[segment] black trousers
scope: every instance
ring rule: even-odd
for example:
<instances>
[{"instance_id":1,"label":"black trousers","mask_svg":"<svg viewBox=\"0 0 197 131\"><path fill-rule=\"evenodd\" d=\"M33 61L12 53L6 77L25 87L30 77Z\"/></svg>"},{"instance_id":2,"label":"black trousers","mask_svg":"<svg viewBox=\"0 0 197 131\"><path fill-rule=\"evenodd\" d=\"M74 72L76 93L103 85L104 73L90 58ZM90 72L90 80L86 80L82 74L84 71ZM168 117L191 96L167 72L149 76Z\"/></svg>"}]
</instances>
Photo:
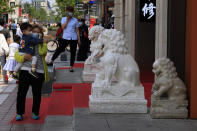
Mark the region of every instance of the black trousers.
<instances>
[{"instance_id":1,"label":"black trousers","mask_svg":"<svg viewBox=\"0 0 197 131\"><path fill-rule=\"evenodd\" d=\"M70 59L70 66L73 66L75 61L76 52L77 48L77 45L78 41L76 40L71 40L59 39L59 46L56 50L52 58L52 62L53 61L58 57L60 53L64 52L66 47L69 45L70 45L71 56Z\"/></svg>"},{"instance_id":2,"label":"black trousers","mask_svg":"<svg viewBox=\"0 0 197 131\"><path fill-rule=\"evenodd\" d=\"M25 113L25 107L26 97L30 84L32 88L33 98L33 103L32 112L36 114L34 115L39 115L39 112L41 100L41 91L42 85L44 81L44 74L42 74L38 73L39 78L36 78L31 75L30 75L28 71L21 70L19 74L19 82L17 96L17 105L16 103L17 114L22 115Z\"/></svg>"},{"instance_id":3,"label":"black trousers","mask_svg":"<svg viewBox=\"0 0 197 131\"><path fill-rule=\"evenodd\" d=\"M16 29L14 29L12 30L13 34L13 38L15 34L16 36Z\"/></svg>"},{"instance_id":4,"label":"black trousers","mask_svg":"<svg viewBox=\"0 0 197 131\"><path fill-rule=\"evenodd\" d=\"M90 43L89 39L83 38L81 38L81 44L78 51L77 56L77 61L84 61L88 58L88 54L90 47Z\"/></svg>"}]
</instances>

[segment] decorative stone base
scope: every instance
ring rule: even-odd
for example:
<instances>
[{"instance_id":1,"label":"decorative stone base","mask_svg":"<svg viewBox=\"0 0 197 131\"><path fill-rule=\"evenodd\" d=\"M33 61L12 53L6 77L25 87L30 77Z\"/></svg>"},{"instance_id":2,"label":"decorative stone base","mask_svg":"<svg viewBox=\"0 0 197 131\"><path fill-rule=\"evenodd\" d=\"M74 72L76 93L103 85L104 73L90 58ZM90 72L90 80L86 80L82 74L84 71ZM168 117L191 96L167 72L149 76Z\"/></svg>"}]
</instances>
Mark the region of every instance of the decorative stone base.
<instances>
[{"instance_id":1,"label":"decorative stone base","mask_svg":"<svg viewBox=\"0 0 197 131\"><path fill-rule=\"evenodd\" d=\"M152 118L181 118L179 119L187 118L188 116L188 111L187 107L188 105L188 101L186 100L177 101L171 100L152 100L151 103L151 109L150 113Z\"/></svg>"},{"instance_id":2,"label":"decorative stone base","mask_svg":"<svg viewBox=\"0 0 197 131\"><path fill-rule=\"evenodd\" d=\"M147 113L147 101L144 99L102 99L94 98L91 96L89 96L89 108L91 113Z\"/></svg>"}]
</instances>

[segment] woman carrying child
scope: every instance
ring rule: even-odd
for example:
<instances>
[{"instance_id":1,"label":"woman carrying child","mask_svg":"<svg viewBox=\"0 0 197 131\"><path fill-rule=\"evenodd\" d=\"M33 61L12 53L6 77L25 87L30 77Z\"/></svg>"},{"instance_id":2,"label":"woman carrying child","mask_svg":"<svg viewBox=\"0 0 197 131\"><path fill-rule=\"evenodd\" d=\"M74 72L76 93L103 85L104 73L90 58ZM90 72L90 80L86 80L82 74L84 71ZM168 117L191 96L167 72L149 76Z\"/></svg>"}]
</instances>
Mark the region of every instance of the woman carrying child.
<instances>
[{"instance_id":1,"label":"woman carrying child","mask_svg":"<svg viewBox=\"0 0 197 131\"><path fill-rule=\"evenodd\" d=\"M19 73L19 83L17 95L17 102L16 106L17 112L16 121L20 121L23 120L23 115L25 112L25 105L26 95L28 91L30 84L32 88L33 98L32 117L35 120L39 119L39 114L41 99L41 91L42 85L45 79L45 82L49 81L49 78L48 71L45 59L45 55L47 54L47 46L44 40L44 43L38 44L37 44L34 46L35 50L34 56L38 57L37 58L36 67L35 65L37 76L39 77L36 77L32 76L29 72L32 68L32 57L30 54L20 55L19 52L16 52L15 57L16 61L20 63L23 63ZM36 34L33 35L37 34L37 37L43 37L43 34L42 29L40 26L34 25L32 29L32 32ZM23 34L24 36L24 31Z\"/></svg>"}]
</instances>

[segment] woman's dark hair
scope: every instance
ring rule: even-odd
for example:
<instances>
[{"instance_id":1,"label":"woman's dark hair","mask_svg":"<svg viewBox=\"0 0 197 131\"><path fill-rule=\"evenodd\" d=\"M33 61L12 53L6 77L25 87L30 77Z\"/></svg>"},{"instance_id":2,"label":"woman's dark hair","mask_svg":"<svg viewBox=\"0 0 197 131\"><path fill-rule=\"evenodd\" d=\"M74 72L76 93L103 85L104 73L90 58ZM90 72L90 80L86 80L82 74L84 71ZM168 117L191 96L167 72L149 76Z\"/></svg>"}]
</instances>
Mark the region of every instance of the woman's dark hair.
<instances>
[{"instance_id":1,"label":"woman's dark hair","mask_svg":"<svg viewBox=\"0 0 197 131\"><path fill-rule=\"evenodd\" d=\"M74 8L72 6L68 6L67 8L66 6L66 11L74 12Z\"/></svg>"},{"instance_id":2,"label":"woman's dark hair","mask_svg":"<svg viewBox=\"0 0 197 131\"><path fill-rule=\"evenodd\" d=\"M27 30L28 28L32 28L32 25L28 23L22 23L20 27L21 31Z\"/></svg>"},{"instance_id":3,"label":"woman's dark hair","mask_svg":"<svg viewBox=\"0 0 197 131\"><path fill-rule=\"evenodd\" d=\"M57 26L60 27L61 27L61 23L58 23Z\"/></svg>"},{"instance_id":4,"label":"woman's dark hair","mask_svg":"<svg viewBox=\"0 0 197 131\"><path fill-rule=\"evenodd\" d=\"M14 42L19 42L21 39L21 37L17 35L14 35Z\"/></svg>"},{"instance_id":5,"label":"woman's dark hair","mask_svg":"<svg viewBox=\"0 0 197 131\"><path fill-rule=\"evenodd\" d=\"M36 28L37 28L41 31L39 32L43 32L43 28L40 26L36 24L35 23L32 27L32 30Z\"/></svg>"},{"instance_id":6,"label":"woman's dark hair","mask_svg":"<svg viewBox=\"0 0 197 131\"><path fill-rule=\"evenodd\" d=\"M39 29L41 34L42 34L42 38L44 35L43 31L44 32L43 28L39 25L36 24L32 26L32 30L38 28Z\"/></svg>"}]
</instances>

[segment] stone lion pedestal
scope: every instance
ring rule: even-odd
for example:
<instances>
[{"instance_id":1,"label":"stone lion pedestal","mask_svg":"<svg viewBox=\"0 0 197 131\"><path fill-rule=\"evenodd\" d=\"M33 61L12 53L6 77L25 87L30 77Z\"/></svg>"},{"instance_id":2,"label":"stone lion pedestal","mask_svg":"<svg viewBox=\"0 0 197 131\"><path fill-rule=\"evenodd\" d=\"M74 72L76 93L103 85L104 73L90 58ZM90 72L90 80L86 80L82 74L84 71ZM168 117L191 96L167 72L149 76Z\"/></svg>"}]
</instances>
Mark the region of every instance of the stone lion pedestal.
<instances>
[{"instance_id":1,"label":"stone lion pedestal","mask_svg":"<svg viewBox=\"0 0 197 131\"><path fill-rule=\"evenodd\" d=\"M152 118L177 118L175 119L179 118L181 119L189 117L188 116L188 109L187 111L188 101L186 100L177 101L171 100L153 100L155 99L151 100L151 104L152 102L150 113Z\"/></svg>"},{"instance_id":2,"label":"stone lion pedestal","mask_svg":"<svg viewBox=\"0 0 197 131\"><path fill-rule=\"evenodd\" d=\"M147 100L145 100L144 95L144 88L142 87L134 88L130 89L130 88L119 87L115 87L111 86L106 88L102 87L94 86L96 85L92 84L92 92L90 96L89 97L89 108L91 113L147 113Z\"/></svg>"}]
</instances>

